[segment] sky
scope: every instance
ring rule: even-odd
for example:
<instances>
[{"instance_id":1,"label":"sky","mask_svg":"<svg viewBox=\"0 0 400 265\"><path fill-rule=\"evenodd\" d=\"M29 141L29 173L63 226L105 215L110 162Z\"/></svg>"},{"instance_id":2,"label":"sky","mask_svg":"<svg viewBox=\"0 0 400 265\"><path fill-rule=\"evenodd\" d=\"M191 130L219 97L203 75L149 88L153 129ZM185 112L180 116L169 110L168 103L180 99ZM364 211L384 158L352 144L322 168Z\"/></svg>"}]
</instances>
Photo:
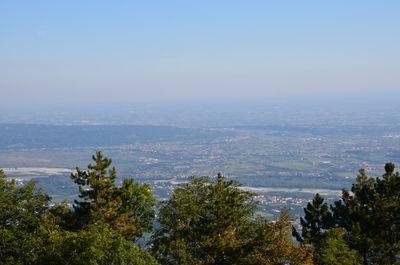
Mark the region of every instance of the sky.
<instances>
[{"instance_id":1,"label":"sky","mask_svg":"<svg viewBox=\"0 0 400 265\"><path fill-rule=\"evenodd\" d=\"M252 1L223 0L181 1L107 1L1 0L0 5L0 91L3 105L35 104L81 102L117 102L185 100L254 99L260 100L275 97L294 97L395 93L400 90L400 1L340 1Z\"/></svg>"}]
</instances>

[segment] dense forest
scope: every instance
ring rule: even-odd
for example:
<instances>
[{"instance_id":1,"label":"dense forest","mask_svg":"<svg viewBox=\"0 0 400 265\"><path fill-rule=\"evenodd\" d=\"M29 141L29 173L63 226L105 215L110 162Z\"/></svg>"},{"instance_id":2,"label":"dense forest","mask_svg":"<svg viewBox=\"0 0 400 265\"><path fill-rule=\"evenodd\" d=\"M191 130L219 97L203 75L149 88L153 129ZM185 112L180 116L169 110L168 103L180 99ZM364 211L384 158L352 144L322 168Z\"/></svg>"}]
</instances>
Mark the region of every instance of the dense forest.
<instances>
[{"instance_id":1,"label":"dense forest","mask_svg":"<svg viewBox=\"0 0 400 265\"><path fill-rule=\"evenodd\" d=\"M242 190L239 182L225 178L221 173L214 177L192 177L174 190L170 198L157 204L150 185L137 183L131 178L124 179L122 185L116 185L116 169L111 166L112 160L98 151L93 157L93 162L84 170L78 168L71 175L71 179L79 188L79 197L71 207L66 203L53 205L50 197L35 186L34 182L20 184L8 178L0 170L0 264L7 264L156 264L220 265L247 264L251 265L318 264L400 264L400 176L393 163L386 163L383 177L369 177L362 168L350 190L343 190L341 199L329 206L318 193L304 210L304 215L301 219L302 230L297 231L292 224L292 219L287 209L283 209L278 219L271 221L257 214L257 194ZM137 243L144 240L146 244Z\"/></svg>"}]
</instances>

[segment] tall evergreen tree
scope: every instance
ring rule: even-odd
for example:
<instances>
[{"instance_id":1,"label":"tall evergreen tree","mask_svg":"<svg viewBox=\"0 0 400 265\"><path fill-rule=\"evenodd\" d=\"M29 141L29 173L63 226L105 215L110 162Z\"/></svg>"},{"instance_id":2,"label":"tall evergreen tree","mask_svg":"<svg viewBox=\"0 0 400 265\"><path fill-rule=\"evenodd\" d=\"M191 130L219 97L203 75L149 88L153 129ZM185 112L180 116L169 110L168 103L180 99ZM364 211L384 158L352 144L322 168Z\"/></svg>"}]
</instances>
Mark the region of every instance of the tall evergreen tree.
<instances>
[{"instance_id":1,"label":"tall evergreen tree","mask_svg":"<svg viewBox=\"0 0 400 265\"><path fill-rule=\"evenodd\" d=\"M129 240L135 240L141 236L144 232L151 230L152 226L152 221L155 214L154 208L155 202L150 185L136 183L131 179L125 179L120 187L115 185L116 177L116 171L114 167L109 168L112 162L110 158L105 157L99 151L92 157L94 164L88 164L88 170L84 171L77 168L75 173L71 173L71 178L79 186L80 196L81 200L76 200L74 205L75 229L87 225L102 222L109 224L112 230L117 232Z\"/></svg>"},{"instance_id":2,"label":"tall evergreen tree","mask_svg":"<svg viewBox=\"0 0 400 265\"><path fill-rule=\"evenodd\" d=\"M151 243L153 254L164 264L234 264L240 257L243 251L250 242L247 238L249 217L252 216L257 205L252 193L238 189L239 183L233 180L227 180L219 173L214 183L210 177L190 178L189 182L182 185L176 189L169 200L161 204L158 221L161 227L156 231Z\"/></svg>"},{"instance_id":3,"label":"tall evergreen tree","mask_svg":"<svg viewBox=\"0 0 400 265\"><path fill-rule=\"evenodd\" d=\"M346 239L350 246L352 248L357 250L363 258L364 264L368 264L369 256L372 255L372 247L374 234L376 233L376 220L374 217L376 209L375 201L376 193L374 185L375 179L366 175L365 170L361 169L358 176L357 175L356 183L352 185L351 192L343 190L341 200L335 202L331 208L333 213L334 219L336 226L345 228L347 232L346 235Z\"/></svg>"},{"instance_id":4,"label":"tall evergreen tree","mask_svg":"<svg viewBox=\"0 0 400 265\"><path fill-rule=\"evenodd\" d=\"M317 194L312 203L309 203L305 209L305 217L301 221L303 228L301 236L296 231L294 234L300 242L315 244L320 244L321 240L325 238L324 231L331 233L328 229L335 227L344 228L344 238L349 247L357 251L362 258L363 265L374 264L397 264L400 253L400 176L399 172L395 172L395 166L392 162L385 165L385 172L381 178L376 178L367 176L365 170L361 169L356 179L356 183L352 185L351 191L343 190L341 200L335 202L331 207L331 213L327 212L327 208L322 199ZM330 234L332 236L338 239L336 235Z\"/></svg>"},{"instance_id":5,"label":"tall evergreen tree","mask_svg":"<svg viewBox=\"0 0 400 265\"><path fill-rule=\"evenodd\" d=\"M191 177L189 182L176 189L169 200L161 204L158 220L161 226L155 233L151 242L151 248L157 259L163 264L189 264L204 265L243 264L250 265L309 264L312 255L309 249L292 244L290 238L291 227L287 214L283 214L277 222L273 223L261 217L256 218L255 211L257 204L254 194L238 188L240 184L233 180L227 180L220 173L214 181L208 177L195 178Z\"/></svg>"},{"instance_id":6,"label":"tall evergreen tree","mask_svg":"<svg viewBox=\"0 0 400 265\"><path fill-rule=\"evenodd\" d=\"M394 164L388 163L385 167L386 172L382 179L370 177L366 175L364 170L360 170L356 183L352 185L351 193L345 190L343 191L342 200L335 203L332 209L337 225L346 229L346 239L350 246L358 251L363 258L363 264L395 264L399 250L399 242L400 244L399 231L400 228L398 219L400 208L399 198L400 192L400 178L398 173L394 173Z\"/></svg>"},{"instance_id":7,"label":"tall evergreen tree","mask_svg":"<svg viewBox=\"0 0 400 265\"><path fill-rule=\"evenodd\" d=\"M311 203L306 204L308 205L304 209L304 218L301 216L300 220L302 228L301 234L293 228L293 234L299 242L306 244L313 244L321 238L323 234L324 229L329 228L332 224L332 216L329 210L327 203L324 203L324 198L317 193L314 197Z\"/></svg>"},{"instance_id":8,"label":"tall evergreen tree","mask_svg":"<svg viewBox=\"0 0 400 265\"><path fill-rule=\"evenodd\" d=\"M121 187L115 186L115 169L107 170L112 159L104 158L99 151L94 158L97 164L89 166L89 171L78 171L72 177L80 184L82 201L77 201L74 212L65 204L60 204L49 208L50 197L35 187L35 183L19 184L13 180L8 179L0 169L0 264L20 265L41 264L58 264L73 265L77 264L116 265L125 265L158 264L148 252L141 250L131 241L150 229L152 225L154 199L150 187L136 183L131 179L126 179Z\"/></svg>"},{"instance_id":9,"label":"tall evergreen tree","mask_svg":"<svg viewBox=\"0 0 400 265\"><path fill-rule=\"evenodd\" d=\"M379 262L390 264L400 263L399 257L400 253L400 176L399 172L394 172L396 166L392 163L387 163L385 166L385 174L383 174L382 178L377 178L375 184L375 209L374 218L376 219L374 223L375 227L374 231L373 244L372 248Z\"/></svg>"}]
</instances>

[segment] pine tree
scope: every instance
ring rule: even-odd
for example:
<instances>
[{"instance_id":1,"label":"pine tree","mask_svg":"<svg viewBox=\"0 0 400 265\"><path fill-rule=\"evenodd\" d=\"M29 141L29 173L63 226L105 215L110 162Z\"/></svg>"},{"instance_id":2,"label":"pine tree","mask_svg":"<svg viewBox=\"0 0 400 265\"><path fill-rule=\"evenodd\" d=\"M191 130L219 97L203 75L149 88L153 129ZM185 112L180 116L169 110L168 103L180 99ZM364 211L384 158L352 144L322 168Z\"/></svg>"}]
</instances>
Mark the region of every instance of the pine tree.
<instances>
[{"instance_id":1,"label":"pine tree","mask_svg":"<svg viewBox=\"0 0 400 265\"><path fill-rule=\"evenodd\" d=\"M131 179L125 179L122 186L116 186L116 171L114 167L108 169L113 161L109 158L105 157L99 151L92 157L95 163L88 165L88 170L84 171L77 168L76 173L72 173L71 177L74 182L79 185L80 196L81 200L75 200L74 213L75 218L74 229L79 229L86 225L102 222L109 224L112 230L117 232L129 240L135 240L141 236L144 232L151 230L152 226L152 221L155 214L154 210L155 202L150 185L136 183Z\"/></svg>"},{"instance_id":2,"label":"pine tree","mask_svg":"<svg viewBox=\"0 0 400 265\"><path fill-rule=\"evenodd\" d=\"M156 230L151 242L151 249L157 259L163 264L177 264L218 265L228 264L233 265L265 265L294 264L298 265L312 264L312 251L308 247L295 245L291 241L290 233L292 227L288 213L285 210L275 224L255 214L257 205L255 194L239 189L240 184L232 180L226 180L220 173L215 180L208 177L192 178L186 183L175 189L170 199L161 204L158 221L161 227Z\"/></svg>"},{"instance_id":3,"label":"pine tree","mask_svg":"<svg viewBox=\"0 0 400 265\"><path fill-rule=\"evenodd\" d=\"M399 172L394 172L396 166L392 163L387 163L385 166L385 174L383 174L382 178L377 178L375 184L375 210L374 217L375 221L374 223L375 227L374 232L372 249L375 254L375 260L377 260L381 263L394 264L399 261L400 249L400 176Z\"/></svg>"},{"instance_id":4,"label":"pine tree","mask_svg":"<svg viewBox=\"0 0 400 265\"><path fill-rule=\"evenodd\" d=\"M330 214L328 205L324 202L324 198L317 193L310 204L309 202L304 210L305 215L300 220L302 228L301 234L299 233L293 228L293 236L300 242L307 245L313 244L322 237L324 230L330 227L332 218L331 214Z\"/></svg>"},{"instance_id":5,"label":"pine tree","mask_svg":"<svg viewBox=\"0 0 400 265\"><path fill-rule=\"evenodd\" d=\"M327 230L319 240L315 242L315 255L314 259L316 265L359 265L362 263L360 261L361 259L355 250L351 250L343 238L343 234L345 230L342 228L333 228L328 230Z\"/></svg>"},{"instance_id":6,"label":"pine tree","mask_svg":"<svg viewBox=\"0 0 400 265\"><path fill-rule=\"evenodd\" d=\"M321 245L322 240L329 235L337 238L339 237L329 230L335 227L340 228L344 228L344 239L350 249L356 250L361 257L363 265L374 264L397 264L400 253L400 174L394 171L396 166L392 163L385 164L385 174L380 178L376 178L367 176L365 170L361 169L356 179L356 183L352 185L351 191L343 190L341 200L336 201L330 208L332 210L329 212L321 197L317 194L312 203L309 203L305 209L305 217L300 220L303 227L301 235L294 230L294 234L300 242L313 245L317 244ZM320 250L316 249L316 257L320 256ZM326 253L330 252L327 248Z\"/></svg>"},{"instance_id":7,"label":"pine tree","mask_svg":"<svg viewBox=\"0 0 400 265\"><path fill-rule=\"evenodd\" d=\"M132 179L126 179L121 187L115 186L115 169L107 170L111 163L111 159L104 158L99 151L94 158L97 164L89 166L89 171L78 171L72 177L80 186L82 201L77 201L75 207L76 211L72 211L66 204L60 204L49 208L50 197L35 187L35 183L19 184L13 180L8 179L0 169L0 264L24 265L37 264L43 265L48 264L73 265L77 264L118 265L155 265L159 263L147 252L140 249L131 241L150 229L152 225L154 199L151 190L148 185L135 184Z\"/></svg>"},{"instance_id":8,"label":"pine tree","mask_svg":"<svg viewBox=\"0 0 400 265\"><path fill-rule=\"evenodd\" d=\"M253 214L257 204L252 193L239 189L239 183L233 180L227 180L219 173L214 183L210 177L190 178L190 181L175 189L170 199L161 204L158 221L160 226L153 236L151 244L152 250L156 257L164 264L220 264L235 264L248 250L251 240L248 233L251 228L251 222L250 218Z\"/></svg>"}]
</instances>

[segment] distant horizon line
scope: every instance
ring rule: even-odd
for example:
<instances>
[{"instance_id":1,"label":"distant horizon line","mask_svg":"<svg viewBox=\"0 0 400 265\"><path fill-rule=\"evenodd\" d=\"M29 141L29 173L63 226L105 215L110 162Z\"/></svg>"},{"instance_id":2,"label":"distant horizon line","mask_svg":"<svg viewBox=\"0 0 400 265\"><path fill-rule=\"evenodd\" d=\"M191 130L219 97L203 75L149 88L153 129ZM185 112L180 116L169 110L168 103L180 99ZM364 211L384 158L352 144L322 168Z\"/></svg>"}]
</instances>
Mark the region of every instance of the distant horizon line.
<instances>
[{"instance_id":1,"label":"distant horizon line","mask_svg":"<svg viewBox=\"0 0 400 265\"><path fill-rule=\"evenodd\" d=\"M161 104L167 106L171 104L204 104L208 105L217 104L255 104L259 105L266 104L283 104L288 103L299 104L312 102L317 103L319 101L336 103L348 103L364 101L371 103L381 101L393 103L397 103L400 98L400 87L398 91L385 91L373 92L369 91L360 93L358 92L336 93L329 92L325 93L284 93L280 95L272 94L270 96L248 97L235 97L231 96L223 97L208 97L198 98L194 97L186 98L175 98L133 99L103 99L91 100L85 99L63 100L29 101L27 102L22 100L18 102L4 100L1 105L0 109L31 108L36 109L52 107L63 107L81 105L89 105L93 106L106 104L109 105L120 105L124 106L134 104L144 105L153 104Z\"/></svg>"}]
</instances>

